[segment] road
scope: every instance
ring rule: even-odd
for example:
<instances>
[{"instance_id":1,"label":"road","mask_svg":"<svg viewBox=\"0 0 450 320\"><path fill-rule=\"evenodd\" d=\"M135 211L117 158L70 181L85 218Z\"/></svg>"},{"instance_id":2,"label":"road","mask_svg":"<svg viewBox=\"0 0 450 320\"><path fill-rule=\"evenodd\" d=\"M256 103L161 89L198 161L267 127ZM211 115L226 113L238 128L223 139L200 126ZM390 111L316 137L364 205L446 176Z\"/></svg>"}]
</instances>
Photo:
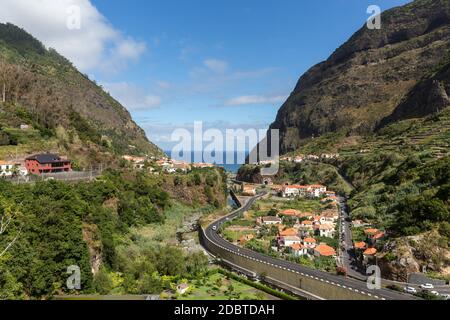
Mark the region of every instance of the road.
<instances>
[{"instance_id":1,"label":"road","mask_svg":"<svg viewBox=\"0 0 450 320\"><path fill-rule=\"evenodd\" d=\"M343 246L344 250L341 250L340 255L341 261L346 269L349 276L356 279L363 281L367 280L364 270L362 270L357 266L356 259L353 247L353 241L351 227L350 216L348 206L344 197L339 197L340 217L341 218L340 239ZM397 285L401 287L412 287L420 291L420 284L416 284L406 283L384 279L382 279L383 285ZM450 294L450 286L435 286L435 290L441 294Z\"/></svg>"},{"instance_id":2,"label":"road","mask_svg":"<svg viewBox=\"0 0 450 320\"><path fill-rule=\"evenodd\" d=\"M229 215L218 220L213 223L206 228L205 233L208 240L219 246L225 248L238 255L242 255L257 261L275 266L283 269L287 269L293 272L297 272L305 276L314 278L346 289L365 294L380 300L407 300L416 299L415 297L384 288L377 290L369 290L365 282L350 278L335 275L302 266L298 264L284 260L274 258L245 248L241 248L232 244L225 240L219 235L218 231L222 225L228 221L236 218L250 209L253 204L261 195L252 198L242 207Z\"/></svg>"},{"instance_id":3,"label":"road","mask_svg":"<svg viewBox=\"0 0 450 320\"><path fill-rule=\"evenodd\" d=\"M343 248L340 252L340 256L343 266L347 271L348 275L352 277L362 281L366 281L367 277L363 271L357 268L356 259L353 248L353 240L352 236L351 227L350 216L347 204L345 198L339 196L340 218L341 225L340 232L340 239Z\"/></svg>"}]
</instances>

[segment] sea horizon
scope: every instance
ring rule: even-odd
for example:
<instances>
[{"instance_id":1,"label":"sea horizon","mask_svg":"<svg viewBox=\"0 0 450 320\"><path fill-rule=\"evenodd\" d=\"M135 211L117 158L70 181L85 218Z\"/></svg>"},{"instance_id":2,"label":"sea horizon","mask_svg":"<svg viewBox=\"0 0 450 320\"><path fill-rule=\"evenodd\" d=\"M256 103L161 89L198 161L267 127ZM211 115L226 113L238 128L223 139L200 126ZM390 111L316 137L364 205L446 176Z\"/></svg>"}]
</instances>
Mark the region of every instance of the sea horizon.
<instances>
[{"instance_id":1,"label":"sea horizon","mask_svg":"<svg viewBox=\"0 0 450 320\"><path fill-rule=\"evenodd\" d=\"M240 167L245 164L245 160L250 152L248 151L242 152L232 151L233 155L233 159L231 162L227 157L228 151L217 151L223 154L223 163L212 162L216 165L224 168L228 172L233 173L237 173ZM198 151L191 151L190 163L204 163L209 162L205 160L204 155L205 151L202 150ZM174 160L185 161L185 159L183 159L183 155L172 154L172 151L167 151L166 149L165 154Z\"/></svg>"}]
</instances>

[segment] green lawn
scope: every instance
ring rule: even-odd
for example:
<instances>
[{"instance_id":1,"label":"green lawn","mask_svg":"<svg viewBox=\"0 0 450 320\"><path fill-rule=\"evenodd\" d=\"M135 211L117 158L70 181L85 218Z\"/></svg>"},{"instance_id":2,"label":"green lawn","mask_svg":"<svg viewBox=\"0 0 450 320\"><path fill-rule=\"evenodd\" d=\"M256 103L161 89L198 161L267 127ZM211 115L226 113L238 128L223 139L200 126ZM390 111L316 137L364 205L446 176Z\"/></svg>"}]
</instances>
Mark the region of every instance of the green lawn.
<instances>
[{"instance_id":1,"label":"green lawn","mask_svg":"<svg viewBox=\"0 0 450 320\"><path fill-rule=\"evenodd\" d=\"M179 300L228 300L232 299L257 300L273 300L274 297L266 293L256 289L250 286L234 280L228 279L222 274L218 273L206 277L206 279L193 281L194 289L187 295L178 297Z\"/></svg>"}]
</instances>

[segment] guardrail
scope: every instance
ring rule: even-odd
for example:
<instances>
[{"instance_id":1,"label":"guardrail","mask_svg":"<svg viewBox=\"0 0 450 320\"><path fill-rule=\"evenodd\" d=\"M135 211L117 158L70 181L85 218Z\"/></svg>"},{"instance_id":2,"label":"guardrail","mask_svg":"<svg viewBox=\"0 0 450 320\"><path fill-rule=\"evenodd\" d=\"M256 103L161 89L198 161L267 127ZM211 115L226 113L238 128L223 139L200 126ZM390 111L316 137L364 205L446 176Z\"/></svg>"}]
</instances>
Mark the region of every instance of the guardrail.
<instances>
[{"instance_id":1,"label":"guardrail","mask_svg":"<svg viewBox=\"0 0 450 320\"><path fill-rule=\"evenodd\" d=\"M205 249L215 256L219 258L226 264L237 271L246 270L257 275L261 276L269 283L303 297L319 300L327 299L336 300L386 300L374 294L319 277L291 269L275 263L271 263L262 259L244 254L236 247L236 250L223 246L209 238L204 228L200 226L199 233L200 243ZM230 214L230 216L238 214L242 207ZM220 218L210 225L214 225L224 218Z\"/></svg>"}]
</instances>

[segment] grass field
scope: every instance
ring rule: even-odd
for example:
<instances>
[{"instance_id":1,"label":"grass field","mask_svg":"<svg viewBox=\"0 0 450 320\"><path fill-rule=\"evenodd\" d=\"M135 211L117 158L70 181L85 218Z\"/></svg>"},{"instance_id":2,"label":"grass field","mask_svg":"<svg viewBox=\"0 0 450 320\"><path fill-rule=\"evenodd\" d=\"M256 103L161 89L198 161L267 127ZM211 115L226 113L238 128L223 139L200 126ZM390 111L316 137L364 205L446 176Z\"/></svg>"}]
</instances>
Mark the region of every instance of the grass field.
<instances>
[{"instance_id":1,"label":"grass field","mask_svg":"<svg viewBox=\"0 0 450 320\"><path fill-rule=\"evenodd\" d=\"M178 297L179 300L228 300L232 299L257 300L274 300L276 298L266 293L247 285L232 279L227 279L223 274L217 273L204 279L193 281L194 289L187 295Z\"/></svg>"}]
</instances>

